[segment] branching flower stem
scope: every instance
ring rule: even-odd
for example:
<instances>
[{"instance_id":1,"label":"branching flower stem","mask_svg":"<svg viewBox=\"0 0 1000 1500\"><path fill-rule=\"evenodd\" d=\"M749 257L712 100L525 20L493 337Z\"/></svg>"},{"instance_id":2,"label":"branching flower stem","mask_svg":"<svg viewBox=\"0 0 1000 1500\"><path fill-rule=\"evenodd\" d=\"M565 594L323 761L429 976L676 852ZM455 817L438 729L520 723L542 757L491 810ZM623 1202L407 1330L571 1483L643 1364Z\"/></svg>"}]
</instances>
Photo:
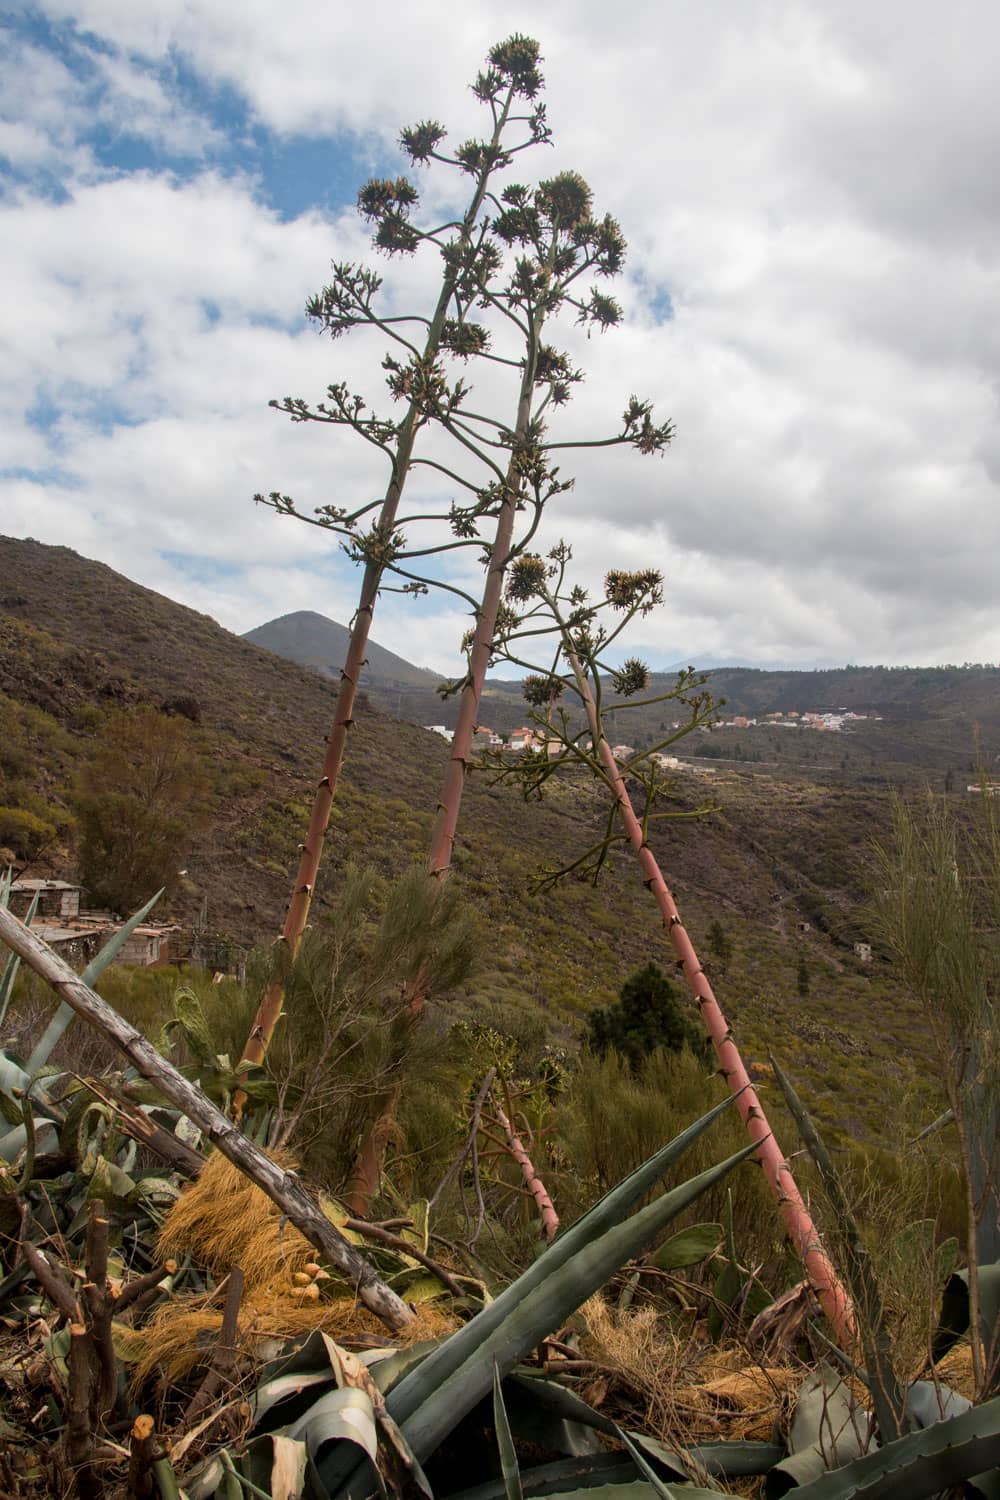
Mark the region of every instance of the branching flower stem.
<instances>
[{"instance_id":1,"label":"branching flower stem","mask_svg":"<svg viewBox=\"0 0 1000 1500\"><path fill-rule=\"evenodd\" d=\"M427 869L433 878L440 879L448 875L477 719L503 592L504 579L512 545L520 489L516 452L510 465L490 556L483 595L477 613L476 627L469 660L469 671L462 691L458 715L431 840ZM543 318L537 314L527 352L518 406L516 431L518 439L523 439L530 419L538 341Z\"/></svg>"},{"instance_id":2,"label":"branching flower stem","mask_svg":"<svg viewBox=\"0 0 1000 1500\"><path fill-rule=\"evenodd\" d=\"M305 930L353 715L357 688L365 660L372 621L384 568L373 559L366 564L334 712L334 720L292 891L280 939L294 957ZM412 402L402 422L392 460L392 471L378 523L387 535L393 528L408 474L421 417L419 402ZM272 980L261 1001L244 1050L244 1058L253 1065L262 1063L283 1007L285 993L280 978ZM476 180L474 192L459 232L464 245L471 242L493 167L493 157L507 123L515 93L513 84L507 91L501 108L496 114L490 153ZM456 273L447 270L427 335L423 358L428 362L436 358L455 289ZM234 1098L234 1116L239 1119L245 1098L240 1091Z\"/></svg>"},{"instance_id":3,"label":"branching flower stem","mask_svg":"<svg viewBox=\"0 0 1000 1500\"><path fill-rule=\"evenodd\" d=\"M450 870L452 851L485 676L489 663L512 541L521 485L516 447L510 463L489 562L482 601L479 606L468 674L462 692L458 717L431 838L428 871L432 879L445 879ZM398 1099L398 1087L368 1132L355 1160L345 1199L353 1215L366 1215L378 1189L383 1152ZM523 370L517 413L516 439L523 439L530 422L539 336L543 319L540 313L534 318ZM426 999L426 979L419 973L409 993L410 1013L414 1025L419 1021Z\"/></svg>"},{"instance_id":4,"label":"branching flower stem","mask_svg":"<svg viewBox=\"0 0 1000 1500\"><path fill-rule=\"evenodd\" d=\"M641 867L645 883L657 902L663 923L716 1054L720 1071L736 1100L736 1106L752 1140L757 1143L758 1156L789 1233L842 1347L850 1349L856 1344L852 1306L801 1195L788 1162L779 1147L728 1024L655 857L646 840L622 774L603 729L589 677L564 626L563 631L564 652L574 675L575 685L586 712L596 754L615 797L620 820ZM556 601L548 599L550 606L558 618Z\"/></svg>"}]
</instances>

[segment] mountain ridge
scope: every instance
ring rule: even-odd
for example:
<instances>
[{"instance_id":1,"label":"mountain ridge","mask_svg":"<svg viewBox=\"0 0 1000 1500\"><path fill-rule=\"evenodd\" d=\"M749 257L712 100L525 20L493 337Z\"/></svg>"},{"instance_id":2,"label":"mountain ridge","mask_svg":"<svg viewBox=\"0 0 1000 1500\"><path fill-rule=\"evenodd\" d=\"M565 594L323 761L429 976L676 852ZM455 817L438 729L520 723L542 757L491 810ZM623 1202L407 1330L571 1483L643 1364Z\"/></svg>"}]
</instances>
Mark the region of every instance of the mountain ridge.
<instances>
[{"instance_id":1,"label":"mountain ridge","mask_svg":"<svg viewBox=\"0 0 1000 1500\"><path fill-rule=\"evenodd\" d=\"M332 678L339 678L349 645L350 631L346 626L316 611L298 610L272 619L242 635L242 639ZM361 686L388 689L411 686L425 687L432 692L445 675L419 667L369 639L366 650L366 664L361 676Z\"/></svg>"}]
</instances>

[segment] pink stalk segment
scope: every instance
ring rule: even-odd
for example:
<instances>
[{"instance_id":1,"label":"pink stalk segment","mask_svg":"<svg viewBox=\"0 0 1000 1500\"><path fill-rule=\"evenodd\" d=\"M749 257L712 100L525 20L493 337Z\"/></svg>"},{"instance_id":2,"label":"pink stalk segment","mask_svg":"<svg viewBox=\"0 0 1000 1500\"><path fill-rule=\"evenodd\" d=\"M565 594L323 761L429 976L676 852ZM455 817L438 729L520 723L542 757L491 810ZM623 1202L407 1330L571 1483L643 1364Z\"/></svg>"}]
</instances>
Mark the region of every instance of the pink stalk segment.
<instances>
[{"instance_id":1,"label":"pink stalk segment","mask_svg":"<svg viewBox=\"0 0 1000 1500\"><path fill-rule=\"evenodd\" d=\"M780 1149L727 1022L680 917L679 911L653 852L646 841L619 766L603 733L588 678L567 638L567 654L588 719L596 751L616 798L623 828L637 856L646 884L656 899L663 922L718 1059L720 1072L727 1082L751 1139L757 1143L757 1155L782 1215L787 1230L842 1347L851 1349L857 1341L851 1301L826 1251L796 1183L789 1162Z\"/></svg>"},{"instance_id":2,"label":"pink stalk segment","mask_svg":"<svg viewBox=\"0 0 1000 1500\"><path fill-rule=\"evenodd\" d=\"M510 1153L520 1168L524 1181L538 1208L546 1240L551 1242L559 1230L560 1220L544 1185L537 1175L533 1164L510 1120L498 1101L494 1098L493 1107L497 1120L504 1132Z\"/></svg>"}]
</instances>

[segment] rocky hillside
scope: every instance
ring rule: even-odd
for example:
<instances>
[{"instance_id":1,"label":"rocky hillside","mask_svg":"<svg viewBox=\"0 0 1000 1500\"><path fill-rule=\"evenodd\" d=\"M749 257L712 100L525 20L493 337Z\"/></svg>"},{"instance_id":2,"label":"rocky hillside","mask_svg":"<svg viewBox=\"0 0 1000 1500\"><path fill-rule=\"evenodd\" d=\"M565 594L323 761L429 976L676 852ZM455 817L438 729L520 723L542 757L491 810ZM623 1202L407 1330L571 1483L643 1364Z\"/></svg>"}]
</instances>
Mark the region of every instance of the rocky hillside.
<instances>
[{"instance_id":1,"label":"rocky hillside","mask_svg":"<svg viewBox=\"0 0 1000 1500\"><path fill-rule=\"evenodd\" d=\"M0 806L31 809L59 831L29 873L71 874L76 856L69 789L108 710L147 703L187 714L210 771L211 818L185 857L186 876L170 914L189 924L205 902L211 928L243 943L268 942L279 927L332 712L334 684L223 630L212 621L71 552L28 541L0 540ZM763 1058L769 1045L792 1057L821 1112L849 1130L870 1131L885 1123L885 1087L912 1085L923 1040L885 962L859 966L851 943L867 935L863 903L868 839L887 824L887 801L869 789L721 765L709 776L682 775L677 781L675 811L689 815L708 796L716 809L709 817L662 822L651 836L696 941L714 970L721 996L750 1055ZM533 1039L573 1046L588 1010L611 999L630 970L652 958L670 964L656 913L627 851L616 848L598 888L574 880L540 892L533 883L538 871L571 862L601 835L607 807L597 787L575 779L534 804L480 773L470 779L454 867L483 928L483 966L467 990L448 1001L447 1014L476 1016ZM447 752L445 742L415 725L389 720L367 706L359 711L317 898L318 912L337 890L337 873L349 859L372 862L386 879L424 856ZM719 922L732 953L711 954L711 923ZM802 959L809 973L808 994L796 992Z\"/></svg>"}]
</instances>

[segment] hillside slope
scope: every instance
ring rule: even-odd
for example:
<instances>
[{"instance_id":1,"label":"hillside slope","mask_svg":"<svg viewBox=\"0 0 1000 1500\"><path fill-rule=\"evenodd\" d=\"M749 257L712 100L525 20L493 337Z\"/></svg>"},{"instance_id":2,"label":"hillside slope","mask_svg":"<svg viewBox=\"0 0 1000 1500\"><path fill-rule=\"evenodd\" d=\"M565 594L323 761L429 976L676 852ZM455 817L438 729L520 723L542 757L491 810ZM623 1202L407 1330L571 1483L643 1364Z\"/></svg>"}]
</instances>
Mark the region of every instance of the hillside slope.
<instances>
[{"instance_id":1,"label":"hillside slope","mask_svg":"<svg viewBox=\"0 0 1000 1500\"><path fill-rule=\"evenodd\" d=\"M209 927L243 943L269 941L278 930L332 715L334 684L226 632L218 624L63 548L0 539L0 711L5 727L0 763L0 806L44 807L61 826L60 839L30 873L59 874L74 869L73 826L67 810L70 783L108 709L196 699L199 742L211 769L211 820L183 859L188 874L170 913L188 924L207 901ZM882 1129L887 1086L910 1087L919 1065L920 1028L883 963L865 971L854 961L850 942L863 935L864 841L886 821L886 800L857 790L720 768L710 782L716 815L657 824L651 836L696 942L715 969L722 998L751 1057L764 1058L769 1044L794 1061L820 1113L857 1132ZM531 882L538 869L566 864L602 835L607 803L594 785L570 780L542 802L524 803L514 788L471 776L455 854L455 872L483 924L483 965L467 990L450 998L443 1014L479 1017L536 1043L572 1044L589 1009L610 1000L629 971L652 958L669 967L670 957L652 904L628 852L615 847L599 888L573 881L539 892ZM370 862L388 879L425 854L448 747L437 737L361 705L336 808L315 906L320 915L347 860ZM706 939L712 921L721 921L733 950L725 965L710 957ZM677 812L691 813L706 783L683 777L676 784ZM796 995L796 975L803 957L812 976L807 998Z\"/></svg>"}]
</instances>

